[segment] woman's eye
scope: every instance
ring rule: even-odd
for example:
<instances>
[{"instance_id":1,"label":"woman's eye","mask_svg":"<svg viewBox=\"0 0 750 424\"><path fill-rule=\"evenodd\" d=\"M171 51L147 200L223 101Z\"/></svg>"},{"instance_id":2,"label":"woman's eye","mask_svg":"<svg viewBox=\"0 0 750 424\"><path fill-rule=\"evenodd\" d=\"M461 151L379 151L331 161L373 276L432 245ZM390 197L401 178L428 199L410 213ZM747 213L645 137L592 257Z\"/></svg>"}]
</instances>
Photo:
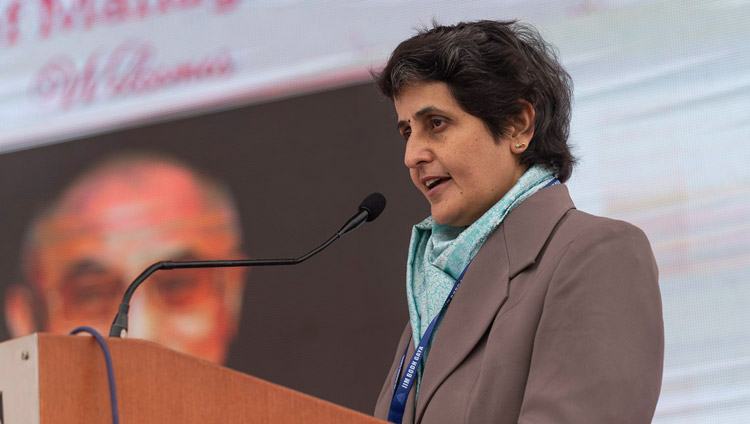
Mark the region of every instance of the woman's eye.
<instances>
[{"instance_id":1,"label":"woman's eye","mask_svg":"<svg viewBox=\"0 0 750 424\"><path fill-rule=\"evenodd\" d=\"M405 129L402 133L402 137L406 140L408 140L411 133L411 129Z\"/></svg>"},{"instance_id":2,"label":"woman's eye","mask_svg":"<svg viewBox=\"0 0 750 424\"><path fill-rule=\"evenodd\" d=\"M445 120L441 118L431 118L430 121L432 125L433 129L438 128L444 125L445 124Z\"/></svg>"}]
</instances>

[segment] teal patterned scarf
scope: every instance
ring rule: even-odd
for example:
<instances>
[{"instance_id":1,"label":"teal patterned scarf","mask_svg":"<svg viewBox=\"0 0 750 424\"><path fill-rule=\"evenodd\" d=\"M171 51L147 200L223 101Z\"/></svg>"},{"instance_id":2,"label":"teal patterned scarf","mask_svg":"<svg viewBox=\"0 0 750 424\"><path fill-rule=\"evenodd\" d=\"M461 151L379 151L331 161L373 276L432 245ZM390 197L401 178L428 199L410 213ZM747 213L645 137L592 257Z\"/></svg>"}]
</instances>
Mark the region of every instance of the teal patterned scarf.
<instances>
[{"instance_id":1,"label":"teal patterned scarf","mask_svg":"<svg viewBox=\"0 0 750 424\"><path fill-rule=\"evenodd\" d=\"M545 168L537 165L528 169L502 198L480 218L468 227L454 227L437 224L431 216L413 227L407 263L407 298L410 321L413 332L412 338L416 346L429 325L441 309L456 280L471 261L492 232L498 227L507 214L527 198L544 187L554 179L553 173ZM431 345L430 340L421 363L424 364ZM417 391L421 380L421 372L418 372Z\"/></svg>"}]
</instances>

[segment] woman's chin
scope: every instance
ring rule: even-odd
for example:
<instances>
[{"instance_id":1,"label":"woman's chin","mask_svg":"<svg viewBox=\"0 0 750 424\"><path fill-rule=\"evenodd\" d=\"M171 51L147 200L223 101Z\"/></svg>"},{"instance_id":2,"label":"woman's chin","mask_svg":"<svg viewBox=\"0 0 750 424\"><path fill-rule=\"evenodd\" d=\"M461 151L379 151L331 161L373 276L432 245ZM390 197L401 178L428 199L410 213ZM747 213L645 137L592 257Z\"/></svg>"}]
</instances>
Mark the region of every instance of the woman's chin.
<instances>
[{"instance_id":1,"label":"woman's chin","mask_svg":"<svg viewBox=\"0 0 750 424\"><path fill-rule=\"evenodd\" d=\"M467 226L470 224L463 224L459 216L441 211L432 209L432 217L435 222L441 225L452 226L456 226L458 227L463 226Z\"/></svg>"}]
</instances>

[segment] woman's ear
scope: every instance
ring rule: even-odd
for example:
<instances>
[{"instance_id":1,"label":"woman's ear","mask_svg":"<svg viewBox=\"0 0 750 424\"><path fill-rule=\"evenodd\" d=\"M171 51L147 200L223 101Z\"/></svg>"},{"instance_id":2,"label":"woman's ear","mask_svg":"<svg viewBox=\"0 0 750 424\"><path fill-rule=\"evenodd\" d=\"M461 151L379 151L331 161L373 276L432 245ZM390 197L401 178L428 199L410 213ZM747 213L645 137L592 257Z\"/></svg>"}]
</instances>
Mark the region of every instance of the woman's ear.
<instances>
[{"instance_id":1,"label":"woman's ear","mask_svg":"<svg viewBox=\"0 0 750 424\"><path fill-rule=\"evenodd\" d=\"M32 293L28 287L18 284L14 284L7 288L5 296L5 320L9 333L12 338L18 337L30 334L38 330L36 327L33 305Z\"/></svg>"},{"instance_id":2,"label":"woman's ear","mask_svg":"<svg viewBox=\"0 0 750 424\"><path fill-rule=\"evenodd\" d=\"M534 129L535 111L533 107L528 101L522 99L518 101L522 104L522 109L516 116L512 118L510 125L510 130L509 138L511 142L511 146L514 148L514 152L519 153L525 150L528 146L534 134Z\"/></svg>"}]
</instances>

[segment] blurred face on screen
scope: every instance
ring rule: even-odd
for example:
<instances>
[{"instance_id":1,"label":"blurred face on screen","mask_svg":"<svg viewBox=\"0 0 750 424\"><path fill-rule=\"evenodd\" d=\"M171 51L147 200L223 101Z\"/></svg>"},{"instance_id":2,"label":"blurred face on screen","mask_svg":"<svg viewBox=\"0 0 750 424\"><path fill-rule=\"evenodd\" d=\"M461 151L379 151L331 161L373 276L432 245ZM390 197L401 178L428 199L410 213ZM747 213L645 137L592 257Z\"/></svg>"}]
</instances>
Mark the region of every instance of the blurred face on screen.
<instances>
[{"instance_id":1,"label":"blurred face on screen","mask_svg":"<svg viewBox=\"0 0 750 424\"><path fill-rule=\"evenodd\" d=\"M202 260L240 257L238 228L234 209L223 194L202 183L187 168L153 159L149 161L131 161L102 167L80 180L65 192L50 214L37 221L24 258L31 295L24 298L19 288L9 294L6 308L11 329L18 333L38 330L64 334L81 325L89 325L106 335L126 287L149 265L160 260ZM132 298L129 316L129 336L151 340L177 350L219 363L224 361L228 346L236 332L245 272L241 267L207 269L160 270L150 276ZM33 322L34 309L42 329L23 324Z\"/></svg>"}]
</instances>

